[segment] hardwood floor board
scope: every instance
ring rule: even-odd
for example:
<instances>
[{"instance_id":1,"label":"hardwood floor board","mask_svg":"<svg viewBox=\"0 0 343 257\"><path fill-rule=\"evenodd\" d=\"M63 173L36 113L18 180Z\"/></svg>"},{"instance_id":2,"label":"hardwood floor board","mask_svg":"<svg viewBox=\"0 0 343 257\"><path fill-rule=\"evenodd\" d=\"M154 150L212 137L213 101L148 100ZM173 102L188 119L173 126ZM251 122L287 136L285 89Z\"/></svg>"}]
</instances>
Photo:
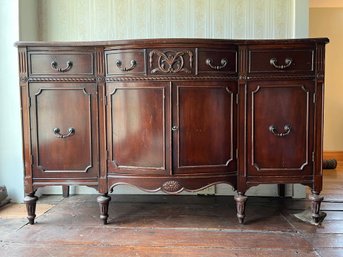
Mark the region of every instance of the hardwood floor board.
<instances>
[{"instance_id":1,"label":"hardwood floor board","mask_svg":"<svg viewBox=\"0 0 343 257\"><path fill-rule=\"evenodd\" d=\"M343 203L331 202L329 202L323 201L321 205L321 210L324 211L343 211Z\"/></svg>"},{"instance_id":2,"label":"hardwood floor board","mask_svg":"<svg viewBox=\"0 0 343 257\"><path fill-rule=\"evenodd\" d=\"M320 255L322 257L343 257L343 248L320 248L322 249L317 249L317 251Z\"/></svg>"},{"instance_id":3,"label":"hardwood floor board","mask_svg":"<svg viewBox=\"0 0 343 257\"><path fill-rule=\"evenodd\" d=\"M342 221L343 219L343 211L337 211L333 210L335 211L325 211L325 212L327 215L324 221L324 222L327 221Z\"/></svg>"},{"instance_id":4,"label":"hardwood floor board","mask_svg":"<svg viewBox=\"0 0 343 257\"><path fill-rule=\"evenodd\" d=\"M330 233L339 234L343 233L343 221L341 220L325 220L322 224L317 226L308 224L299 220L293 216L292 218L290 215L290 221L294 227L294 229L295 229L301 233L314 233L321 234Z\"/></svg>"},{"instance_id":5,"label":"hardwood floor board","mask_svg":"<svg viewBox=\"0 0 343 257\"><path fill-rule=\"evenodd\" d=\"M292 210L297 210L301 211L305 209L310 207L311 206L311 202L309 200L305 199L297 199L288 198L280 200L280 203L283 207L283 209Z\"/></svg>"},{"instance_id":6,"label":"hardwood floor board","mask_svg":"<svg viewBox=\"0 0 343 257\"><path fill-rule=\"evenodd\" d=\"M17 232L16 231L27 224L28 222L26 218L21 219L17 218L13 219L0 219L0 242L8 238L13 234Z\"/></svg>"},{"instance_id":7,"label":"hardwood floor board","mask_svg":"<svg viewBox=\"0 0 343 257\"><path fill-rule=\"evenodd\" d=\"M10 239L3 242L6 243L19 243L24 242L29 245L43 244L64 245L68 244L75 245L93 246L104 245L112 246L149 247L187 247L210 248L241 249L273 249L278 250L282 249L308 251L312 251L312 245L299 234L295 233L252 231L247 232L227 230L193 229L184 229L126 228L98 227L84 226L80 227L76 226L59 226L46 224L42 225L38 225L32 226L26 226Z\"/></svg>"},{"instance_id":8,"label":"hardwood floor board","mask_svg":"<svg viewBox=\"0 0 343 257\"><path fill-rule=\"evenodd\" d=\"M290 199L292 198L283 200L284 205L283 207L290 210L303 210L307 208L310 208L311 205L311 201L306 199L296 200L298 199ZM321 210L326 211L343 211L343 201L339 200L339 201L336 200L331 196L326 197L326 194L325 197L322 203L321 204Z\"/></svg>"},{"instance_id":9,"label":"hardwood floor board","mask_svg":"<svg viewBox=\"0 0 343 257\"><path fill-rule=\"evenodd\" d=\"M142 206L137 206L137 211L128 211L124 208L120 208L121 211L111 211L112 215L109 220L110 225L134 227L138 226L149 227L167 227L190 228L194 227L205 228L238 229L243 230L248 227L251 230L287 231L291 231L292 229L283 219L279 214L278 209L268 208L259 208L252 206L247 210L246 226L243 226L238 223L235 212L232 212L233 208L217 208L193 206L183 207L179 205L175 209L171 210L169 206L157 207L153 210L146 209Z\"/></svg>"},{"instance_id":10,"label":"hardwood floor board","mask_svg":"<svg viewBox=\"0 0 343 257\"><path fill-rule=\"evenodd\" d=\"M313 257L318 256L313 250L279 249L238 249L234 248L229 250L223 247L217 248L204 248L184 247L165 247L161 246L155 247L133 246L115 246L101 245L95 246L65 245L39 244L30 246L19 244L6 245L4 246L0 244L1 249L0 256L6 257L10 256L12 257L27 256L27 252L32 256L43 256L66 257L110 257L114 256L121 257L128 257L132 256L149 257L155 256L162 257L185 257L190 256L213 257L234 257L238 256L243 257L249 257L253 256L262 257Z\"/></svg>"},{"instance_id":11,"label":"hardwood floor board","mask_svg":"<svg viewBox=\"0 0 343 257\"><path fill-rule=\"evenodd\" d=\"M332 191L321 194L324 196L324 201L329 201L342 203L343 201L343 190L342 193L337 192L337 190L332 190Z\"/></svg>"},{"instance_id":12,"label":"hardwood floor board","mask_svg":"<svg viewBox=\"0 0 343 257\"><path fill-rule=\"evenodd\" d=\"M309 233L305 233L304 236L305 239L316 248L342 248L343 250L343 234L332 233L328 234L316 233L318 234Z\"/></svg>"},{"instance_id":13,"label":"hardwood floor board","mask_svg":"<svg viewBox=\"0 0 343 257\"><path fill-rule=\"evenodd\" d=\"M159 200L155 197L150 198L154 204L146 204L146 197L140 196L143 201L138 201L136 196L116 196L109 206L109 222L108 226L125 227L179 228L201 228L251 230L282 231L288 232L292 231L292 227L279 214L280 210L280 206L277 201L268 199L251 198L250 204L247 211L246 227L238 223L235 211L235 207L233 203L227 203L227 198L220 198L216 200L193 196L181 197L179 201L174 197L164 197ZM98 204L94 201L90 201L78 196L73 196L60 203L58 208L53 208L43 216L37 218L35 222L45 224L47 223L65 225L78 225L87 224L93 226L100 225L98 209ZM88 196L91 200L94 196Z\"/></svg>"}]
</instances>

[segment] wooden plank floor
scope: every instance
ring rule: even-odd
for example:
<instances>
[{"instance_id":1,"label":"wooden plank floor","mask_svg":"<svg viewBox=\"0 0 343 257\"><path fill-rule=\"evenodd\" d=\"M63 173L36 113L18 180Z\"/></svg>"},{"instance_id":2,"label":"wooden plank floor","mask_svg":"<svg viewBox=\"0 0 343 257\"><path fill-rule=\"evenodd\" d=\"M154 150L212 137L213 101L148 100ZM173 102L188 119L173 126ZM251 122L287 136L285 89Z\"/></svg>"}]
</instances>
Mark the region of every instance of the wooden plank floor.
<instances>
[{"instance_id":1,"label":"wooden plank floor","mask_svg":"<svg viewBox=\"0 0 343 257\"><path fill-rule=\"evenodd\" d=\"M322 210L328 214L321 226L315 226L298 221L293 215L309 207L309 202L305 200L253 197L249 197L247 208L247 217L245 226L237 223L233 196L223 197L175 196L153 195L138 196L134 195L121 196L113 196L110 205L110 215L109 224L105 226L100 224L96 195L78 195L65 198L58 196L41 197L38 203L51 203L56 205L43 215L39 216L35 225L28 225L25 219L0 219L0 256L12 257L21 256L83 256L171 256L213 256L217 257L226 256L276 256L280 257L307 256L337 257L343 255L343 165L339 163L337 170L325 170Z\"/></svg>"}]
</instances>

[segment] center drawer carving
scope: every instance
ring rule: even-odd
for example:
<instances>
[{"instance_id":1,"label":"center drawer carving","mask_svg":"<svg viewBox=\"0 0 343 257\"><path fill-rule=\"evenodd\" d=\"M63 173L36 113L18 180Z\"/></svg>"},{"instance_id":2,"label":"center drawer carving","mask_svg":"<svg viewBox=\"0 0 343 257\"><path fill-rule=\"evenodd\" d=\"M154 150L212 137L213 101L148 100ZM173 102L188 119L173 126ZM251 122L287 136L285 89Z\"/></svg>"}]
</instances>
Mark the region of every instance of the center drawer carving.
<instances>
[{"instance_id":1,"label":"center drawer carving","mask_svg":"<svg viewBox=\"0 0 343 257\"><path fill-rule=\"evenodd\" d=\"M150 75L195 75L194 53L194 49L150 49L149 51L148 70Z\"/></svg>"}]
</instances>

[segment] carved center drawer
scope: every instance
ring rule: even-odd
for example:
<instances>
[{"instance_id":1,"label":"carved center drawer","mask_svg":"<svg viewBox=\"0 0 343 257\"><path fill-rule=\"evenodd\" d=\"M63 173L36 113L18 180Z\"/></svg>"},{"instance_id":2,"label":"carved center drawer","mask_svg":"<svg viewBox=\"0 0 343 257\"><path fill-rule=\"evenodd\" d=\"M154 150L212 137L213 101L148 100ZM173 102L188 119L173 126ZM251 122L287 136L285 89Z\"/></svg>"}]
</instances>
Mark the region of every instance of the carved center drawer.
<instances>
[{"instance_id":1,"label":"carved center drawer","mask_svg":"<svg viewBox=\"0 0 343 257\"><path fill-rule=\"evenodd\" d=\"M222 74L222 73L233 74L237 72L237 53L235 50L213 49L198 49L198 68L199 74L211 74L215 73Z\"/></svg>"},{"instance_id":2,"label":"carved center drawer","mask_svg":"<svg viewBox=\"0 0 343 257\"><path fill-rule=\"evenodd\" d=\"M47 76L51 75L56 76L56 75L65 76L86 76L94 74L94 56L93 52L70 52L66 51L46 52L33 52L29 53L29 76Z\"/></svg>"},{"instance_id":3,"label":"carved center drawer","mask_svg":"<svg viewBox=\"0 0 343 257\"><path fill-rule=\"evenodd\" d=\"M109 51L105 53L106 69L106 75L112 76L135 75L145 75L145 52L142 48L141 50L115 50Z\"/></svg>"},{"instance_id":4,"label":"carved center drawer","mask_svg":"<svg viewBox=\"0 0 343 257\"><path fill-rule=\"evenodd\" d=\"M249 51L249 73L270 72L280 73L281 72L297 73L302 72L314 72L314 50L308 49L255 49Z\"/></svg>"},{"instance_id":5,"label":"carved center drawer","mask_svg":"<svg viewBox=\"0 0 343 257\"><path fill-rule=\"evenodd\" d=\"M189 76L195 75L195 70L196 66L195 59L196 58L195 54L195 50L192 48L165 48L161 49L158 48L154 49L148 49L148 75L159 75L172 76L176 75Z\"/></svg>"}]
</instances>

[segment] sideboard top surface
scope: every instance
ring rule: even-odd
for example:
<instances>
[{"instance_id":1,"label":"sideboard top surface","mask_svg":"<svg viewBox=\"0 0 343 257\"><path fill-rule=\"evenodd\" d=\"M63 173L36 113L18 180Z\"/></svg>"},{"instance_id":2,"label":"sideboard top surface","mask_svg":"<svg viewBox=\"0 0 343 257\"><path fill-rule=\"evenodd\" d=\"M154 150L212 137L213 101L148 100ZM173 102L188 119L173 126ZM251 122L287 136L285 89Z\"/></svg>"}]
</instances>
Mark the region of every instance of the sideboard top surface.
<instances>
[{"instance_id":1,"label":"sideboard top surface","mask_svg":"<svg viewBox=\"0 0 343 257\"><path fill-rule=\"evenodd\" d=\"M220 39L180 38L174 38L170 39L164 38L159 39L142 39L120 40L98 41L19 41L14 44L18 47L29 46L42 46L40 47L49 46L59 47L68 46L93 46L91 47L98 46L127 46L125 47L137 45L143 45L147 47L151 45L155 47L159 45L165 46L169 44L192 45L228 45L228 44L235 45L254 45L265 44L274 45L281 44L285 45L290 44L299 44L318 43L325 44L329 42L329 38L317 38L295 39L259 39L261 40L253 39L249 40L245 39L238 40L228 39Z\"/></svg>"}]
</instances>

